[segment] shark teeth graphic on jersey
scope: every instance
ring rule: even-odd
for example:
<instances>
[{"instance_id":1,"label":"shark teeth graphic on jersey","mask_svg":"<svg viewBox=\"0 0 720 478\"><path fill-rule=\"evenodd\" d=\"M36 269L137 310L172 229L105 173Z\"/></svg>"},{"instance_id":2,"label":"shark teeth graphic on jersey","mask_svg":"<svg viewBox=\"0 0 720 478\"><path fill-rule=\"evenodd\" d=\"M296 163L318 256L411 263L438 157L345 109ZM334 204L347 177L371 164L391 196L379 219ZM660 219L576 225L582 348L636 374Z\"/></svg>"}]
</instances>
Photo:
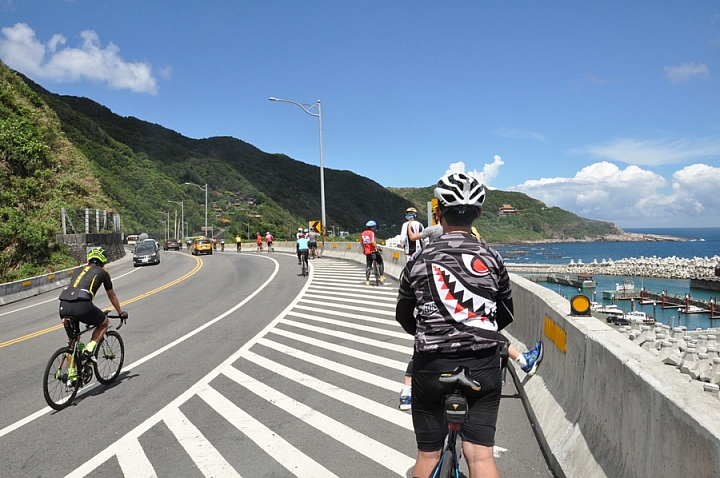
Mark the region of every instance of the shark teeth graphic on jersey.
<instances>
[{"instance_id":1,"label":"shark teeth graphic on jersey","mask_svg":"<svg viewBox=\"0 0 720 478\"><path fill-rule=\"evenodd\" d=\"M454 272L440 264L432 263L432 283L440 301L450 316L457 322L472 326L483 327L480 323L488 320L488 316L492 315L496 306L495 302L487 299L471 291L469 286L461 281Z\"/></svg>"}]
</instances>

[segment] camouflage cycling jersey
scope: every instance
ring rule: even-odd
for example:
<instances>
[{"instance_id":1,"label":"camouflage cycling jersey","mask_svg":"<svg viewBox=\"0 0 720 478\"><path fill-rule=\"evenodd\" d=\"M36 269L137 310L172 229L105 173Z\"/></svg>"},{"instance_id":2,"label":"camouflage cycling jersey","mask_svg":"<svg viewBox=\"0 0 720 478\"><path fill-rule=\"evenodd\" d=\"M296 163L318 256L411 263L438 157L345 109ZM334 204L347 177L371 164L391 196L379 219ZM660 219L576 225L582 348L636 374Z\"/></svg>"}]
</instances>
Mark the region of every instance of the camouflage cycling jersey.
<instances>
[{"instance_id":1,"label":"camouflage cycling jersey","mask_svg":"<svg viewBox=\"0 0 720 478\"><path fill-rule=\"evenodd\" d=\"M497 341L497 308L499 301L512 298L509 277L501 258L498 253L470 235L458 232L452 232L443 235L425 248L415 260L408 263L403 273L399 290L399 298L415 300L417 329L415 345L416 352L438 352L443 353L473 351L494 346Z\"/></svg>"}]
</instances>

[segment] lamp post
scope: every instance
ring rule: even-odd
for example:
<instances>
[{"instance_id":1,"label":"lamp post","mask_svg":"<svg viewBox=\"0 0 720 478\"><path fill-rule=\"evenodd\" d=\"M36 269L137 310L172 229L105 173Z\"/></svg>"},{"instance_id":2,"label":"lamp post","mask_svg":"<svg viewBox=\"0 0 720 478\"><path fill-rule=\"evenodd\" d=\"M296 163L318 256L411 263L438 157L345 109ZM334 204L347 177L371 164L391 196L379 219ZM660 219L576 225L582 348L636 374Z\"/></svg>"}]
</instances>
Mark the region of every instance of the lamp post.
<instances>
[{"instance_id":1,"label":"lamp post","mask_svg":"<svg viewBox=\"0 0 720 478\"><path fill-rule=\"evenodd\" d=\"M161 211L156 211L160 214L161 214L165 215L167 219L165 231L165 239L167 242L169 231L169 212Z\"/></svg>"},{"instance_id":2,"label":"lamp post","mask_svg":"<svg viewBox=\"0 0 720 478\"><path fill-rule=\"evenodd\" d=\"M180 234L179 243L183 243L185 235L184 232L184 202L182 201L178 201L168 200L168 202L179 204L181 207L181 229Z\"/></svg>"},{"instance_id":3,"label":"lamp post","mask_svg":"<svg viewBox=\"0 0 720 478\"><path fill-rule=\"evenodd\" d=\"M322 238L324 247L327 226L326 225L325 202L324 170L323 151L322 126L322 121L321 100L317 100L317 102L313 104L302 104L294 101L270 97L269 100L274 101L290 103L298 106L304 110L307 114L318 118L319 135L320 171L321 207Z\"/></svg>"},{"instance_id":4,"label":"lamp post","mask_svg":"<svg viewBox=\"0 0 720 478\"><path fill-rule=\"evenodd\" d=\"M204 186L204 187L194 183L189 182L185 182L184 184L189 185L193 185L199 188L200 189L205 191L205 225L204 230L205 234L207 234L208 228L207 220L208 210L207 193L208 195L208 186L207 182Z\"/></svg>"}]
</instances>

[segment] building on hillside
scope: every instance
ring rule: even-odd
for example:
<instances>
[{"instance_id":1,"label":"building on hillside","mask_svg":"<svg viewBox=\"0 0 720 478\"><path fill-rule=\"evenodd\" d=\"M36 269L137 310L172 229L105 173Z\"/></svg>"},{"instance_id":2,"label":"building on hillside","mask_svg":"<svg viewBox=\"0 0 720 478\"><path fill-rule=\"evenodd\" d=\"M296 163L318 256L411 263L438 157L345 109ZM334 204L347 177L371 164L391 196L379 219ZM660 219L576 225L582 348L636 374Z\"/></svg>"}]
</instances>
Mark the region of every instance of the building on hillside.
<instances>
[{"instance_id":1,"label":"building on hillside","mask_svg":"<svg viewBox=\"0 0 720 478\"><path fill-rule=\"evenodd\" d=\"M503 216L507 216L519 212L519 210L508 204L504 204L498 208L498 215Z\"/></svg>"}]
</instances>

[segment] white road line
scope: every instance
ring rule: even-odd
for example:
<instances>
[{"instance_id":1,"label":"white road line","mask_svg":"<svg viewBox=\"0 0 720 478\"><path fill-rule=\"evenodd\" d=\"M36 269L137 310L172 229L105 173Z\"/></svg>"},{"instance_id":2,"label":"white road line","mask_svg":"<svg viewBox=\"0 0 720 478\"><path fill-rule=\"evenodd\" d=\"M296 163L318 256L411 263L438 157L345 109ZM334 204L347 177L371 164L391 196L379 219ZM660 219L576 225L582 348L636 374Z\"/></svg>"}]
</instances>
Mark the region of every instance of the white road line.
<instances>
[{"instance_id":1,"label":"white road line","mask_svg":"<svg viewBox=\"0 0 720 478\"><path fill-rule=\"evenodd\" d=\"M380 335L384 335L400 339L413 340L412 336L402 331L401 332L383 329L382 328L366 326L352 323L345 321L338 320L292 311L287 315L315 321L325 324L336 325L336 326L369 332Z\"/></svg>"},{"instance_id":2,"label":"white road line","mask_svg":"<svg viewBox=\"0 0 720 478\"><path fill-rule=\"evenodd\" d=\"M395 318L395 311L387 310L371 309L367 307L361 307L349 305L345 305L340 303L334 303L330 305L325 301L310 300L302 299L299 303L313 304L322 306L326 308L329 306L336 308L348 310L355 310L365 312L372 312L373 314L382 315Z\"/></svg>"},{"instance_id":3,"label":"white road line","mask_svg":"<svg viewBox=\"0 0 720 478\"><path fill-rule=\"evenodd\" d=\"M336 330L319 327L304 323L285 319L283 319L279 322L285 324L298 328L312 332L318 333L362 344L402 353L408 353L411 347L394 344L348 333L342 332Z\"/></svg>"},{"instance_id":4,"label":"white road line","mask_svg":"<svg viewBox=\"0 0 720 478\"><path fill-rule=\"evenodd\" d=\"M246 358L253 363L261 366L282 376L330 397L346 405L352 406L362 411L411 431L413 431L412 416L397 409L389 407L310 376L251 352L247 352ZM289 353L294 357L322 366L331 371L338 372L355 379L361 380L361 375L365 382L379 387L379 382L384 382L385 389L395 391L399 388L399 382L389 380L367 373L361 374L349 367L329 361L320 357L312 356L301 351L293 350L299 353Z\"/></svg>"},{"instance_id":5,"label":"white road line","mask_svg":"<svg viewBox=\"0 0 720 478\"><path fill-rule=\"evenodd\" d=\"M237 477L241 477L217 450L205 437L199 429L193 425L181 411L177 408L166 410L163 420L204 476L209 478L218 477Z\"/></svg>"},{"instance_id":6,"label":"white road line","mask_svg":"<svg viewBox=\"0 0 720 478\"><path fill-rule=\"evenodd\" d=\"M273 329L270 333L293 339L305 344L311 345L362 360L381 365L404 372L407 368L407 362L402 362L359 351L358 350L319 340L310 337L280 329ZM412 347L407 347L405 351L409 358L412 354Z\"/></svg>"},{"instance_id":7,"label":"white road line","mask_svg":"<svg viewBox=\"0 0 720 478\"><path fill-rule=\"evenodd\" d=\"M377 387L392 391L397 391L399 387L399 382L394 380L389 380L377 375L347 366L343 364L326 359L289 346L263 338L258 341L259 344L277 351L289 356L326 369L333 372L341 374ZM378 357L381 361L386 359Z\"/></svg>"},{"instance_id":8,"label":"white road line","mask_svg":"<svg viewBox=\"0 0 720 478\"><path fill-rule=\"evenodd\" d=\"M321 292L308 292L305 296L309 299L320 299L330 303L334 303L338 301L342 303L361 304L365 305L367 307L392 309L394 314L394 312L397 302L395 297L386 299L378 298L368 298L352 299L350 294L347 298L342 298L325 294Z\"/></svg>"},{"instance_id":9,"label":"white road line","mask_svg":"<svg viewBox=\"0 0 720 478\"><path fill-rule=\"evenodd\" d=\"M325 316L329 315L335 317L343 317L351 319L360 320L367 322L381 324L390 326L399 325L394 319L384 319L371 316L337 311L335 310L329 310L325 308L312 307L299 304L294 309L313 312L318 316Z\"/></svg>"},{"instance_id":10,"label":"white road line","mask_svg":"<svg viewBox=\"0 0 720 478\"><path fill-rule=\"evenodd\" d=\"M303 453L270 429L237 406L225 397L212 388L207 388L198 393L203 400L236 428L254 442L271 457L294 475L302 478L335 477L331 472Z\"/></svg>"},{"instance_id":11,"label":"white road line","mask_svg":"<svg viewBox=\"0 0 720 478\"><path fill-rule=\"evenodd\" d=\"M322 294L329 296L354 297L355 298L365 298L369 300L379 300L383 301L388 299L393 305L397 300L397 292L390 291L386 292L384 291L378 291L375 293L356 294L348 293L346 289L334 287L332 288L324 288L311 286L308 293ZM377 295L382 293L382 297Z\"/></svg>"},{"instance_id":12,"label":"white road line","mask_svg":"<svg viewBox=\"0 0 720 478\"><path fill-rule=\"evenodd\" d=\"M116 456L124 475L130 477L157 477L157 474L144 452L138 440L125 440L122 444L118 444Z\"/></svg>"},{"instance_id":13,"label":"white road line","mask_svg":"<svg viewBox=\"0 0 720 478\"><path fill-rule=\"evenodd\" d=\"M226 376L270 403L281 408L298 419L342 443L351 444L352 449L376 462L400 476L404 476L408 469L414 465L415 460L355 430L350 427L315 410L277 391L232 367L227 367L222 371Z\"/></svg>"}]
</instances>

